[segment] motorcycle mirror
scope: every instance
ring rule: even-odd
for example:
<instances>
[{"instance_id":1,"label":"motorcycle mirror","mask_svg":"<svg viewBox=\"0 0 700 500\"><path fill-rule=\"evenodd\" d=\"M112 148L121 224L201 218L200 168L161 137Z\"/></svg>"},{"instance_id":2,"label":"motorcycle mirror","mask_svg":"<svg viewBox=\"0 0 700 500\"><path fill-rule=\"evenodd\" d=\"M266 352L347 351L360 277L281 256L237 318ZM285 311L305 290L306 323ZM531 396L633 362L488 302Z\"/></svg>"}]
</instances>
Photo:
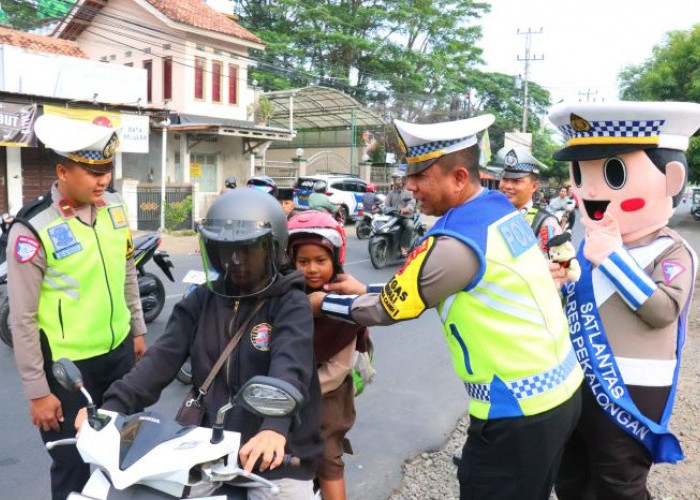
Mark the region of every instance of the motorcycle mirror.
<instances>
[{"instance_id":1,"label":"motorcycle mirror","mask_svg":"<svg viewBox=\"0 0 700 500\"><path fill-rule=\"evenodd\" d=\"M276 378L265 376L256 376L247 381L235 396L235 404L239 405L254 414L261 417L285 417L295 414L303 403L304 398L296 388L289 383Z\"/></svg>"},{"instance_id":2,"label":"motorcycle mirror","mask_svg":"<svg viewBox=\"0 0 700 500\"><path fill-rule=\"evenodd\" d=\"M71 361L65 358L61 358L52 365L52 373L59 383L68 391L75 392L79 391L83 386L83 382L81 373L77 366Z\"/></svg>"}]
</instances>

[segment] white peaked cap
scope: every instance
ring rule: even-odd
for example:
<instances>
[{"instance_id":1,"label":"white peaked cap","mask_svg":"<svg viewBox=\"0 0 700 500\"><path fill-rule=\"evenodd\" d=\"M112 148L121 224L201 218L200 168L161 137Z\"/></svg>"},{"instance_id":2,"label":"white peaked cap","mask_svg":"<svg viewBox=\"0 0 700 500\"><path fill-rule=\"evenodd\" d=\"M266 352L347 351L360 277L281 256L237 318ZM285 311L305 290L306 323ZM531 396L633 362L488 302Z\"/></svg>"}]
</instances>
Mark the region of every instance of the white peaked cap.
<instances>
[{"instance_id":1,"label":"white peaked cap","mask_svg":"<svg viewBox=\"0 0 700 500\"><path fill-rule=\"evenodd\" d=\"M446 155L472 146L477 143L477 134L486 129L496 120L491 113L468 119L430 124L417 124L395 120L394 124L398 132L400 145L405 155L408 164L407 175L412 175L426 169L439 158Z\"/></svg>"}]
</instances>

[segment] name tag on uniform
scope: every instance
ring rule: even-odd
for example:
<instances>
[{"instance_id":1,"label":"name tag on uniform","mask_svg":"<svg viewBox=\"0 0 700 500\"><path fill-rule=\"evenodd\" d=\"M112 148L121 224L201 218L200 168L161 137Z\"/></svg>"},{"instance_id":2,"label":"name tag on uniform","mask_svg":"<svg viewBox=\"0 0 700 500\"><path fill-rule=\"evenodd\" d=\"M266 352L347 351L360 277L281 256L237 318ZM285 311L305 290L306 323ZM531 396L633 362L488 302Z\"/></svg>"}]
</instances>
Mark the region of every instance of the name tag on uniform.
<instances>
[{"instance_id":1,"label":"name tag on uniform","mask_svg":"<svg viewBox=\"0 0 700 500\"><path fill-rule=\"evenodd\" d=\"M82 250L82 246L77 241L71 229L68 224L64 222L48 229L48 234L54 247L54 251L53 254L56 259L61 259L78 252Z\"/></svg>"},{"instance_id":2,"label":"name tag on uniform","mask_svg":"<svg viewBox=\"0 0 700 500\"><path fill-rule=\"evenodd\" d=\"M123 205L119 205L108 208L108 210L115 229L123 228L128 226L128 222L126 216Z\"/></svg>"},{"instance_id":3,"label":"name tag on uniform","mask_svg":"<svg viewBox=\"0 0 700 500\"><path fill-rule=\"evenodd\" d=\"M512 256L517 257L522 254L537 243L534 233L523 216L519 216L512 217L498 225L497 228L503 237L506 244Z\"/></svg>"}]
</instances>

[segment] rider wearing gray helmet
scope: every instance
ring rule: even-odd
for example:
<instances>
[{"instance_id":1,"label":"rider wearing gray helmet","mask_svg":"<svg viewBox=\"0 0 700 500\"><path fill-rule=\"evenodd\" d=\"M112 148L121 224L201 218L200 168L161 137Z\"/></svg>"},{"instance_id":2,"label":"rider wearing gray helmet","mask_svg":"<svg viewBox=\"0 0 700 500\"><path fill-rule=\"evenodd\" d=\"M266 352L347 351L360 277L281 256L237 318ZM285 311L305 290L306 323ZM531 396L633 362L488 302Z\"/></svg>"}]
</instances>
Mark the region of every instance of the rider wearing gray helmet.
<instances>
[{"instance_id":1,"label":"rider wearing gray helmet","mask_svg":"<svg viewBox=\"0 0 700 500\"><path fill-rule=\"evenodd\" d=\"M261 475L275 482L280 488L281 498L312 500L312 483L315 473L314 465L321 453L320 426L320 388L313 356L313 320L308 299L304 291L305 280L301 271L292 271L287 264L286 250L288 235L285 214L276 199L256 189L237 189L226 193L215 200L198 229L202 258L208 280L175 306L164 332L130 373L110 387L105 394L104 408L129 414L154 403L162 391L175 377L181 364L189 357L191 361L193 385L200 387L233 334L242 329L243 335L231 354L228 362L215 379L202 401L206 411L202 426L212 426L217 411L247 380L256 375L266 375L284 380L300 391L304 398L295 423L295 418L258 418L239 406L227 414L225 429L242 433L239 457L244 467L251 471L259 457ZM282 465L284 453L301 458L301 466L296 468ZM261 500L274 497L261 489L254 498Z\"/></svg>"}]
</instances>

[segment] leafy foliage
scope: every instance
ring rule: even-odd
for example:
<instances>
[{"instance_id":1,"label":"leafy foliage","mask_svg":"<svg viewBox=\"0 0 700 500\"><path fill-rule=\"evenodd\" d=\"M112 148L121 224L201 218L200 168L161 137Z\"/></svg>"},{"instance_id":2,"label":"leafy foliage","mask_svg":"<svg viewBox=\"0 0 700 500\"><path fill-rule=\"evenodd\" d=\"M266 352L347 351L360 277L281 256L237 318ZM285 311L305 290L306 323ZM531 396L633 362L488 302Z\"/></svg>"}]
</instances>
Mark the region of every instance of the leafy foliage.
<instances>
[{"instance_id":1,"label":"leafy foliage","mask_svg":"<svg viewBox=\"0 0 700 500\"><path fill-rule=\"evenodd\" d=\"M654 47L652 56L642 64L626 67L619 75L621 91L620 95L623 100L639 100L700 102L700 23L688 31L670 31L662 43ZM700 136L696 133L686 154L690 168L690 181L696 183L700 183Z\"/></svg>"},{"instance_id":2,"label":"leafy foliage","mask_svg":"<svg viewBox=\"0 0 700 500\"><path fill-rule=\"evenodd\" d=\"M569 167L567 162L559 161L552 158L553 153L563 146L555 141L552 136L554 132L550 128L543 127L536 130L533 134L532 152L534 156L549 167L541 176L550 179L550 186L557 185L567 184L570 176Z\"/></svg>"},{"instance_id":3,"label":"leafy foliage","mask_svg":"<svg viewBox=\"0 0 700 500\"><path fill-rule=\"evenodd\" d=\"M483 112L493 112L498 119L490 131L494 150L502 146L505 132L521 129L523 92L514 90L514 76L498 73L487 73L479 70L482 52L478 45L481 35L480 18L491 9L487 3L470 0L241 0L240 5L240 22L263 39L267 50L253 55L263 61L248 73L265 91L313 85L322 85L337 88L353 96L389 121L394 118L415 121L443 121L467 118ZM532 82L530 88L528 131L537 130L550 102L549 92ZM386 128L382 142L384 150L398 152L392 126Z\"/></svg>"},{"instance_id":4,"label":"leafy foliage","mask_svg":"<svg viewBox=\"0 0 700 500\"><path fill-rule=\"evenodd\" d=\"M4 0L1 2L0 15L0 24L4 24L16 29L23 30L29 29L37 25L40 20L47 18L59 18L65 16L72 6L71 0L39 0L35 2L24 0Z\"/></svg>"},{"instance_id":5,"label":"leafy foliage","mask_svg":"<svg viewBox=\"0 0 700 500\"><path fill-rule=\"evenodd\" d=\"M165 206L165 227L167 231L173 231L179 228L192 214L193 204L192 196L190 195L180 202L166 203Z\"/></svg>"}]
</instances>

